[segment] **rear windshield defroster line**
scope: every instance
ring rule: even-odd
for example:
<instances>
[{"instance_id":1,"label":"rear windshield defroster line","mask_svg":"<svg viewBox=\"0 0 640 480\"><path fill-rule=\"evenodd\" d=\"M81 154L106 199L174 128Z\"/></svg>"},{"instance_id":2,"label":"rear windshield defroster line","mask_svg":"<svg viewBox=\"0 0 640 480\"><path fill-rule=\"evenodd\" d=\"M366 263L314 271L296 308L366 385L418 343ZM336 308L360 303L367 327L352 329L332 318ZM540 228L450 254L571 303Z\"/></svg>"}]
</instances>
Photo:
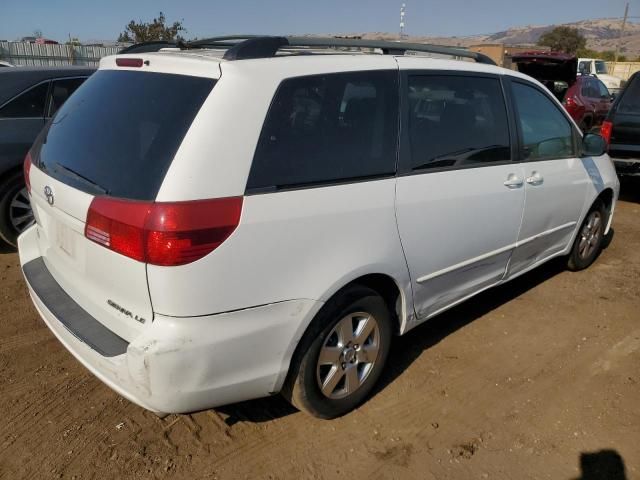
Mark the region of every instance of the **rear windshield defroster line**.
<instances>
[{"instance_id":1,"label":"rear windshield defroster line","mask_svg":"<svg viewBox=\"0 0 640 480\"><path fill-rule=\"evenodd\" d=\"M93 194L104 193L117 197L136 200L153 200L176 153L194 118L215 85L215 79L181 75L147 72L101 70L92 75L65 103L36 142L33 149L34 163L53 177L80 190Z\"/></svg>"}]
</instances>

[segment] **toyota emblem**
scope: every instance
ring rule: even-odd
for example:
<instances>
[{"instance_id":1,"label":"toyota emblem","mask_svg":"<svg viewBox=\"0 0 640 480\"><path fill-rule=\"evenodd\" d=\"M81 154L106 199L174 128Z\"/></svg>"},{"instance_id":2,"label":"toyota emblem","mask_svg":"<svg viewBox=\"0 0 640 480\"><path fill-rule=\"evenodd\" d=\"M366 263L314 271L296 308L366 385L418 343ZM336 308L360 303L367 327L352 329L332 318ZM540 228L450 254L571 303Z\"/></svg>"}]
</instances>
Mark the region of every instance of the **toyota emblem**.
<instances>
[{"instance_id":1,"label":"toyota emblem","mask_svg":"<svg viewBox=\"0 0 640 480\"><path fill-rule=\"evenodd\" d=\"M48 204L52 206L54 203L54 197L52 189L48 186L45 186L44 190L44 194L47 200Z\"/></svg>"}]
</instances>

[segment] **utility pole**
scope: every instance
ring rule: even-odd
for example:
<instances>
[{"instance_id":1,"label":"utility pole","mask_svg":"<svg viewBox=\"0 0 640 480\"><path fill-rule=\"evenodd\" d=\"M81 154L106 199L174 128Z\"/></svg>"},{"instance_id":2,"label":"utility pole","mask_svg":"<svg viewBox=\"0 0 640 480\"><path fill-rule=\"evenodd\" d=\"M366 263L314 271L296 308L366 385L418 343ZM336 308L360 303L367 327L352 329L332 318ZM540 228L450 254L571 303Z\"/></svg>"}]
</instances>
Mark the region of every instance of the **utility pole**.
<instances>
[{"instance_id":1,"label":"utility pole","mask_svg":"<svg viewBox=\"0 0 640 480\"><path fill-rule=\"evenodd\" d=\"M629 4L627 1L625 8L625 10L621 29L620 33L616 47L614 59L614 70L618 60L619 53L620 49L620 46L625 29L628 16Z\"/></svg>"},{"instance_id":2,"label":"utility pole","mask_svg":"<svg viewBox=\"0 0 640 480\"><path fill-rule=\"evenodd\" d=\"M400 32L399 34L401 41L405 36L404 30L405 26L405 12L406 4L402 2L400 13Z\"/></svg>"}]
</instances>

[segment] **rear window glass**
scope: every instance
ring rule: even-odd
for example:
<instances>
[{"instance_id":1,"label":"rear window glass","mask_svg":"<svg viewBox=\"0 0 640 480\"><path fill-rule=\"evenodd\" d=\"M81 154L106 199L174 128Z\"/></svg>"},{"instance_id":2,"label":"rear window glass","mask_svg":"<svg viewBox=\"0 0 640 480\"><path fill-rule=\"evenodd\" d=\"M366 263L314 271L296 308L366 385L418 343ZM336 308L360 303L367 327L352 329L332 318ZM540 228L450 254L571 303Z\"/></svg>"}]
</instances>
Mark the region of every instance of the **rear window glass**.
<instances>
[{"instance_id":1,"label":"rear window glass","mask_svg":"<svg viewBox=\"0 0 640 480\"><path fill-rule=\"evenodd\" d=\"M640 77L636 77L625 89L617 110L621 113L640 114Z\"/></svg>"},{"instance_id":2,"label":"rear window glass","mask_svg":"<svg viewBox=\"0 0 640 480\"><path fill-rule=\"evenodd\" d=\"M395 173L398 126L398 104L397 71L375 71L308 76L285 80L280 86L272 103L260 136L248 182L247 189L271 189L337 182L353 179L371 178Z\"/></svg>"},{"instance_id":3,"label":"rear window glass","mask_svg":"<svg viewBox=\"0 0 640 480\"><path fill-rule=\"evenodd\" d=\"M168 168L193 120L215 83L213 79L161 73L102 70L91 76L58 111L34 151L36 164L50 175L70 185L93 194L102 193L117 197L141 200L151 200L155 198Z\"/></svg>"}]
</instances>

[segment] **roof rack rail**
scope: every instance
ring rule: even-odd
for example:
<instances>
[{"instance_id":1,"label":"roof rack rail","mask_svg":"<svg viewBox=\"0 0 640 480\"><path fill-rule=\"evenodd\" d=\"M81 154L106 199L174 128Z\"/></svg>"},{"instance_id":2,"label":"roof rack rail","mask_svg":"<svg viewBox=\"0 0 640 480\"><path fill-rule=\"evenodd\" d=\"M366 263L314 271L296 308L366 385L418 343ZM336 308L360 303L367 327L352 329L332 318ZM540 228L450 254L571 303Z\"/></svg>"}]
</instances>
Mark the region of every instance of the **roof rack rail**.
<instances>
[{"instance_id":1,"label":"roof rack rail","mask_svg":"<svg viewBox=\"0 0 640 480\"><path fill-rule=\"evenodd\" d=\"M292 47L332 47L361 48L380 49L384 54L399 55L403 55L408 51L413 51L451 56L465 58L470 58L479 63L496 65L494 61L489 57L480 53L458 48L427 44L378 40L347 39L341 38L291 37L286 37Z\"/></svg>"},{"instance_id":2,"label":"roof rack rail","mask_svg":"<svg viewBox=\"0 0 640 480\"><path fill-rule=\"evenodd\" d=\"M163 48L179 47L179 43L170 41L151 41L147 42L143 42L134 44L130 46L124 48L117 53L119 54L142 53L155 52Z\"/></svg>"},{"instance_id":3,"label":"roof rack rail","mask_svg":"<svg viewBox=\"0 0 640 480\"><path fill-rule=\"evenodd\" d=\"M451 56L461 58L470 58L481 64L497 65L492 59L484 54L458 48L426 44L377 40L366 40L358 39L282 36L237 35L215 37L189 42L148 42L134 45L123 49L120 53L137 53L157 51L163 48L174 47L185 49L211 48L226 49L223 58L227 60L236 60L262 58L269 58L275 56L280 49L287 48L291 49L336 48L367 49L380 49L384 54L397 55L403 55L408 51L412 51Z\"/></svg>"}]
</instances>

